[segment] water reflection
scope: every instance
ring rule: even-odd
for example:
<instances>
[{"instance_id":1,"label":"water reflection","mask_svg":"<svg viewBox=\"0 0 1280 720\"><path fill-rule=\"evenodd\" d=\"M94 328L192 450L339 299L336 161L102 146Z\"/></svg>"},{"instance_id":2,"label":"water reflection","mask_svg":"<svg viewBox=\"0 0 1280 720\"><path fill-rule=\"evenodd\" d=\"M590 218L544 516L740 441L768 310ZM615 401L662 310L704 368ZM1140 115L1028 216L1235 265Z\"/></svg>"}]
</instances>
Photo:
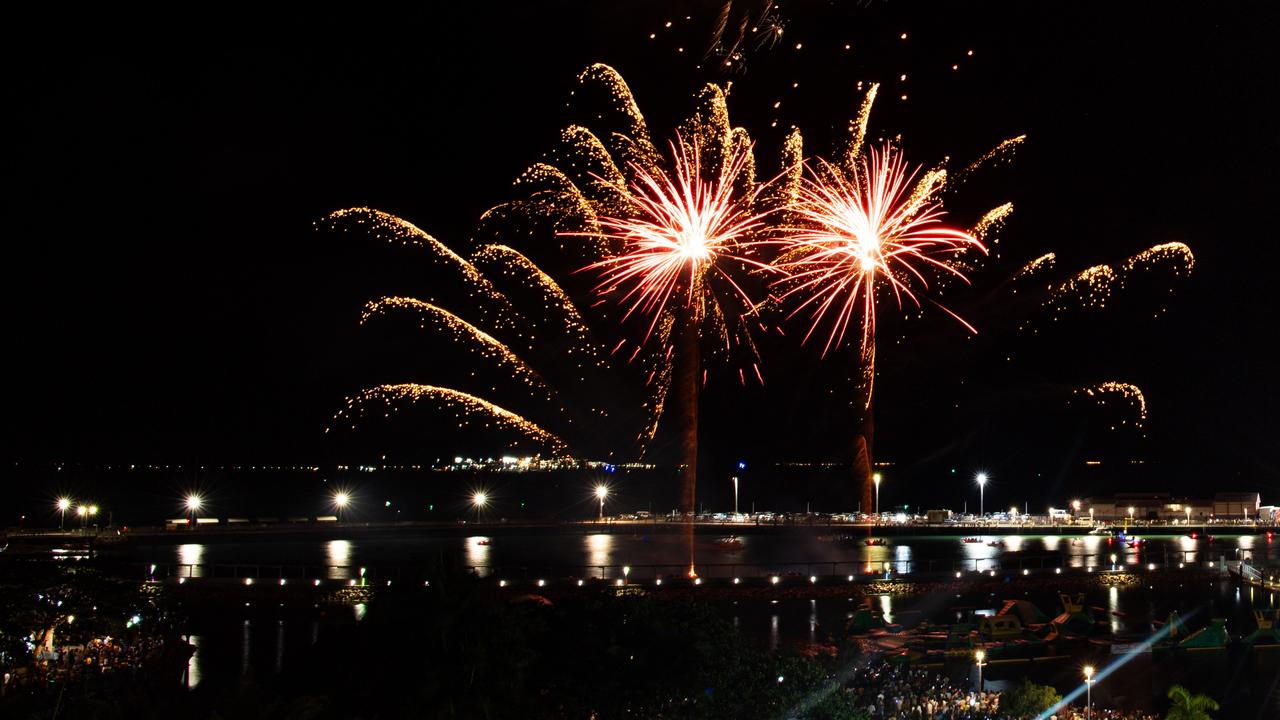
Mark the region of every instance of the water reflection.
<instances>
[{"instance_id":1,"label":"water reflection","mask_svg":"<svg viewBox=\"0 0 1280 720\"><path fill-rule=\"evenodd\" d=\"M894 622L893 617L892 600L890 594L883 594L879 596L879 602L884 622L889 624Z\"/></svg>"},{"instance_id":2,"label":"water reflection","mask_svg":"<svg viewBox=\"0 0 1280 720\"><path fill-rule=\"evenodd\" d=\"M815 599L810 599L810 608L808 630L808 640L811 644L815 642L816 628L818 623L817 610L817 604Z\"/></svg>"},{"instance_id":3,"label":"water reflection","mask_svg":"<svg viewBox=\"0 0 1280 720\"><path fill-rule=\"evenodd\" d=\"M1059 550L1059 546L1061 542L1061 537L1056 535L1047 535L1042 538L1042 541L1045 551L1053 553L1057 552Z\"/></svg>"},{"instance_id":4,"label":"water reflection","mask_svg":"<svg viewBox=\"0 0 1280 720\"><path fill-rule=\"evenodd\" d=\"M613 544L613 535L600 533L589 535L584 538L587 551L588 565L598 570L601 577L607 577L607 569L603 567L611 564Z\"/></svg>"},{"instance_id":5,"label":"water reflection","mask_svg":"<svg viewBox=\"0 0 1280 720\"><path fill-rule=\"evenodd\" d=\"M1108 609L1109 613L1110 629L1113 634L1120 632L1120 618L1118 613L1120 609L1119 594L1119 589L1115 586L1111 586L1108 590Z\"/></svg>"},{"instance_id":6,"label":"water reflection","mask_svg":"<svg viewBox=\"0 0 1280 720\"><path fill-rule=\"evenodd\" d=\"M912 568L912 548L908 545L896 545L893 547L894 561L894 570L901 574L906 574L911 572Z\"/></svg>"},{"instance_id":7,"label":"water reflection","mask_svg":"<svg viewBox=\"0 0 1280 720\"><path fill-rule=\"evenodd\" d=\"M775 613L771 615L770 620L769 643L769 647L771 651L776 651L779 645L780 640L779 615Z\"/></svg>"},{"instance_id":8,"label":"water reflection","mask_svg":"<svg viewBox=\"0 0 1280 720\"><path fill-rule=\"evenodd\" d=\"M980 571L994 569L995 565L994 559L997 553L996 549L989 546L984 542L974 542L972 543L962 543L962 549L966 563L966 569Z\"/></svg>"},{"instance_id":9,"label":"water reflection","mask_svg":"<svg viewBox=\"0 0 1280 720\"><path fill-rule=\"evenodd\" d=\"M274 671L277 676L283 672L283 665L285 641L285 629L283 620L277 620L276 647Z\"/></svg>"},{"instance_id":10,"label":"water reflection","mask_svg":"<svg viewBox=\"0 0 1280 720\"><path fill-rule=\"evenodd\" d=\"M465 556L467 564L475 569L476 577L485 577L491 574L491 570L488 566L490 557L489 549L490 538L486 536L472 536L465 539Z\"/></svg>"},{"instance_id":11,"label":"water reflection","mask_svg":"<svg viewBox=\"0 0 1280 720\"><path fill-rule=\"evenodd\" d=\"M362 621L365 617L367 612L367 605L364 603L358 603L352 606L354 619L358 622Z\"/></svg>"},{"instance_id":12,"label":"water reflection","mask_svg":"<svg viewBox=\"0 0 1280 720\"><path fill-rule=\"evenodd\" d=\"M241 676L245 677L249 676L251 669L251 620L245 619L242 626L241 649Z\"/></svg>"},{"instance_id":13,"label":"water reflection","mask_svg":"<svg viewBox=\"0 0 1280 720\"><path fill-rule=\"evenodd\" d=\"M195 689L200 683L202 679L201 656L199 649L201 642L201 637L197 635L190 635L186 638L188 643L192 646L194 650L190 656L188 662L186 669L186 687L189 689Z\"/></svg>"},{"instance_id":14,"label":"water reflection","mask_svg":"<svg viewBox=\"0 0 1280 720\"><path fill-rule=\"evenodd\" d=\"M202 560L205 548L204 544L182 544L177 547L178 562L189 567L179 569L179 575L187 577L204 577L204 571Z\"/></svg>"},{"instance_id":15,"label":"water reflection","mask_svg":"<svg viewBox=\"0 0 1280 720\"><path fill-rule=\"evenodd\" d=\"M326 543L326 560L328 567L327 578L332 579L343 580L350 577L350 571L349 567L351 555L352 544L346 540L332 540Z\"/></svg>"},{"instance_id":16,"label":"water reflection","mask_svg":"<svg viewBox=\"0 0 1280 720\"><path fill-rule=\"evenodd\" d=\"M1020 535L1009 535L1004 538L1005 548L1007 551L1016 552L1023 550L1024 537Z\"/></svg>"}]
</instances>

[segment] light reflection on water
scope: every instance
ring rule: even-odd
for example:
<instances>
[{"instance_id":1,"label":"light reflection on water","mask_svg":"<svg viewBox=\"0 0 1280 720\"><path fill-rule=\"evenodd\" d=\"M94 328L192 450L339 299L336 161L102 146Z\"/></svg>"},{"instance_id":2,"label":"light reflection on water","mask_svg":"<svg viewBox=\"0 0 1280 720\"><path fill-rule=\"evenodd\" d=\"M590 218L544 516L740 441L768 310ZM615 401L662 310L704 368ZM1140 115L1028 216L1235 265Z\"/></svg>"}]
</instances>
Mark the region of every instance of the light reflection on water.
<instances>
[{"instance_id":1,"label":"light reflection on water","mask_svg":"<svg viewBox=\"0 0 1280 720\"><path fill-rule=\"evenodd\" d=\"M349 578L351 574L349 566L351 557L352 543L346 540L331 540L326 543L325 551L328 568L327 576L329 579L342 580Z\"/></svg>"},{"instance_id":2,"label":"light reflection on water","mask_svg":"<svg viewBox=\"0 0 1280 720\"><path fill-rule=\"evenodd\" d=\"M586 536L584 540L588 559L588 565L595 566L594 571L599 573L601 577L607 577L607 569L601 567L612 563L612 554L614 539L613 534L599 533Z\"/></svg>"},{"instance_id":3,"label":"light reflection on water","mask_svg":"<svg viewBox=\"0 0 1280 720\"><path fill-rule=\"evenodd\" d=\"M194 647L194 651L189 658L186 670L186 687L190 689L195 689L200 683L202 679L201 664L201 654L199 650L201 643L201 636L197 635L188 635L187 642Z\"/></svg>"},{"instance_id":4,"label":"light reflection on water","mask_svg":"<svg viewBox=\"0 0 1280 720\"><path fill-rule=\"evenodd\" d=\"M202 563L205 547L201 544L188 543L177 546L178 561L180 564L190 566L181 570L182 575L189 577L204 577L204 570Z\"/></svg>"},{"instance_id":5,"label":"light reflection on water","mask_svg":"<svg viewBox=\"0 0 1280 720\"><path fill-rule=\"evenodd\" d=\"M475 568L476 576L485 577L492 573L488 566L490 558L490 538L486 536L472 536L465 539L464 549L466 564Z\"/></svg>"}]
</instances>

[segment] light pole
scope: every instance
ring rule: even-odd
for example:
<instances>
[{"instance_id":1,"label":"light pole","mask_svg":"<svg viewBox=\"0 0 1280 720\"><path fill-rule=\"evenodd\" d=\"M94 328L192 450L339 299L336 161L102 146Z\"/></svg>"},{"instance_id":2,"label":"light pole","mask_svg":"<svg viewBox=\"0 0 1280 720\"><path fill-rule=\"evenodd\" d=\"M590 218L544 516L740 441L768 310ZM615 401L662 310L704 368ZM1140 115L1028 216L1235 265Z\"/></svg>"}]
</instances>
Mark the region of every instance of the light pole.
<instances>
[{"instance_id":1,"label":"light pole","mask_svg":"<svg viewBox=\"0 0 1280 720\"><path fill-rule=\"evenodd\" d=\"M1077 499L1073 500L1071 504L1073 509L1073 523L1078 516L1082 506L1081 500Z\"/></svg>"},{"instance_id":2,"label":"light pole","mask_svg":"<svg viewBox=\"0 0 1280 720\"><path fill-rule=\"evenodd\" d=\"M983 668L985 665L985 650L980 649L975 652L975 662L978 672L978 689L979 693L984 692L983 672Z\"/></svg>"},{"instance_id":3,"label":"light pole","mask_svg":"<svg viewBox=\"0 0 1280 720\"><path fill-rule=\"evenodd\" d=\"M99 509L96 504L91 504L88 508L88 513L89 517L93 517L97 515Z\"/></svg>"},{"instance_id":4,"label":"light pole","mask_svg":"<svg viewBox=\"0 0 1280 720\"><path fill-rule=\"evenodd\" d=\"M734 514L736 517L739 513L739 476L734 476L730 479L732 480L734 495Z\"/></svg>"},{"instance_id":5,"label":"light pole","mask_svg":"<svg viewBox=\"0 0 1280 720\"><path fill-rule=\"evenodd\" d=\"M70 498L62 497L57 500L56 506L60 514L60 522L59 529L61 530L65 529L65 514L72 504Z\"/></svg>"},{"instance_id":6,"label":"light pole","mask_svg":"<svg viewBox=\"0 0 1280 720\"><path fill-rule=\"evenodd\" d=\"M986 473L980 473L975 477L980 489L980 509L979 516L982 517L985 515L984 508L984 495L985 485L988 479Z\"/></svg>"},{"instance_id":7,"label":"light pole","mask_svg":"<svg viewBox=\"0 0 1280 720\"><path fill-rule=\"evenodd\" d=\"M599 501L599 521L603 522L603 508L605 499L608 494L608 487L602 484L601 485L597 485L594 492Z\"/></svg>"},{"instance_id":8,"label":"light pole","mask_svg":"<svg viewBox=\"0 0 1280 720\"><path fill-rule=\"evenodd\" d=\"M87 523L88 507L82 504L78 506L76 511L81 520L81 524L82 530L86 527Z\"/></svg>"},{"instance_id":9,"label":"light pole","mask_svg":"<svg viewBox=\"0 0 1280 720\"><path fill-rule=\"evenodd\" d=\"M875 511L877 518L877 522L879 521L880 511L880 486L882 479L882 475L876 472L873 476L873 480L875 488Z\"/></svg>"},{"instance_id":10,"label":"light pole","mask_svg":"<svg viewBox=\"0 0 1280 720\"><path fill-rule=\"evenodd\" d=\"M1094 523L1094 510L1091 506L1089 509L1090 521L1091 527Z\"/></svg>"},{"instance_id":11,"label":"light pole","mask_svg":"<svg viewBox=\"0 0 1280 720\"><path fill-rule=\"evenodd\" d=\"M476 511L476 518L478 523L480 517L480 513L487 503L488 499L487 494L482 491L476 491L472 497L472 503Z\"/></svg>"},{"instance_id":12,"label":"light pole","mask_svg":"<svg viewBox=\"0 0 1280 720\"><path fill-rule=\"evenodd\" d=\"M1086 665L1083 669L1087 690L1086 712L1087 720L1091 720L1091 685L1094 672L1094 668L1090 665Z\"/></svg>"},{"instance_id":13,"label":"light pole","mask_svg":"<svg viewBox=\"0 0 1280 720\"><path fill-rule=\"evenodd\" d=\"M196 525L196 515L202 506L202 498L194 493L186 497L185 506L189 514L190 520L189 525Z\"/></svg>"}]
</instances>

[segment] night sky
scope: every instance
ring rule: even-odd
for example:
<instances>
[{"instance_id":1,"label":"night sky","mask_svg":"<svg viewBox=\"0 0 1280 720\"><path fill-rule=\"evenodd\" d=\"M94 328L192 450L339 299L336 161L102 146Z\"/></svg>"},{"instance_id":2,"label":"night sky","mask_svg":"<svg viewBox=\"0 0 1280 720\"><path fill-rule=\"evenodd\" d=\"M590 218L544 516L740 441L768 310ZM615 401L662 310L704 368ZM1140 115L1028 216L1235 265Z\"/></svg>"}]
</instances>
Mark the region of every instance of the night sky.
<instances>
[{"instance_id":1,"label":"night sky","mask_svg":"<svg viewBox=\"0 0 1280 720\"><path fill-rule=\"evenodd\" d=\"M976 190L975 210L1009 199L1016 207L999 246L1008 268L1052 250L1064 269L1116 262L1159 242L1185 241L1197 256L1192 278L1139 283L1106 313L1080 315L1030 339L999 335L1006 309L991 307L981 282L955 306L985 334L973 341L945 317L883 328L904 346L883 352L877 392L877 456L917 478L923 491L947 482L950 469L990 468L995 478L1049 488L1114 480L1158 490L1257 489L1274 502L1280 489L1280 396L1274 268L1280 260L1273 213L1280 184L1280 60L1273 35L1278 17L1268 3L1179 3L1122 8L1113 2L1024 2L1013 3L783 2L784 40L746 55L744 67L726 75L701 58L719 3L452 3L402 14L215 15L153 31L156 19L120 11L97 15L52 14L7 22L2 47L4 82L5 352L4 457L23 462L313 463L373 457L384 451L373 438L335 449L322 432L344 396L368 384L419 379L390 369L356 324L362 303L412 282L411 271L377 248L315 232L312 222L338 208L367 205L399 215L464 251L481 212L514 197L510 181L554 144L576 74L593 61L611 64L628 80L657 141L665 143L702 83L731 81L730 117L750 130L770 163L788 126L800 126L808 153L824 154L858 105L857 81L886 83L871 125L877 137L899 135L913 163L974 159L1006 137L1029 135L1013 163ZM792 344L766 348L766 390L709 385L704 410L704 462L717 466L742 455L757 463L848 460L843 418L823 396L841 374L792 332ZM1065 407L1070 388L1105 379L1141 385L1150 414L1144 433L1107 431L1109 418ZM659 438L653 459L673 449Z\"/></svg>"}]
</instances>

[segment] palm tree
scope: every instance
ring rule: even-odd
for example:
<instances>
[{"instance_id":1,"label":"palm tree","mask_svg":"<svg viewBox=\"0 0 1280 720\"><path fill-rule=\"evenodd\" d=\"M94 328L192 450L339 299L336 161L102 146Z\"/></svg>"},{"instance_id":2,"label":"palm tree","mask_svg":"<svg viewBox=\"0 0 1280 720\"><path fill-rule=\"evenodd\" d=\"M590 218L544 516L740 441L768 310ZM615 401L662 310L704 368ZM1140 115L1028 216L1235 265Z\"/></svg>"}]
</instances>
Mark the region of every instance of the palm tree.
<instances>
[{"instance_id":1,"label":"palm tree","mask_svg":"<svg viewBox=\"0 0 1280 720\"><path fill-rule=\"evenodd\" d=\"M1219 704L1211 697L1207 695L1192 695L1188 689L1180 685L1173 685L1169 690L1167 696L1171 701L1171 705L1165 716L1166 720L1213 720L1208 712L1219 710Z\"/></svg>"}]
</instances>

